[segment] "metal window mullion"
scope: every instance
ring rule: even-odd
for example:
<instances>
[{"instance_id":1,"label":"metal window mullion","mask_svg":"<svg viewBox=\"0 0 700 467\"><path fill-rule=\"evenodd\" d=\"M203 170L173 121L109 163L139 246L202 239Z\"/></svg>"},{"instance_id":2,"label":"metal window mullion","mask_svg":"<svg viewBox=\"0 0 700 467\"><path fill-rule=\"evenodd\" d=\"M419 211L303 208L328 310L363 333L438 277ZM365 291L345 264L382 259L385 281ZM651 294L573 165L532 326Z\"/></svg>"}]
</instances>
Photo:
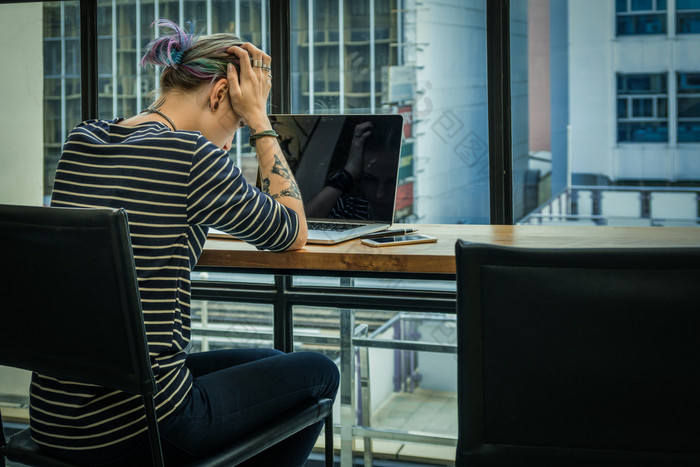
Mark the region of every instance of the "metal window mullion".
<instances>
[{"instance_id":1,"label":"metal window mullion","mask_svg":"<svg viewBox=\"0 0 700 467\"><path fill-rule=\"evenodd\" d=\"M118 113L118 100L117 96L118 92L117 69L118 64L117 63L117 27L118 15L117 11L116 0L112 0L111 4L112 12L112 25L111 29L112 35L112 46L111 50L112 56L112 109L112 116L116 117Z\"/></svg>"},{"instance_id":2,"label":"metal window mullion","mask_svg":"<svg viewBox=\"0 0 700 467\"><path fill-rule=\"evenodd\" d=\"M678 74L675 69L675 63L672 63L671 70L669 71L669 75L667 91L667 107L668 129L669 138L668 143L673 148L674 156L674 166L678 164L677 155L675 151L678 141L678 96L679 98L677 83L678 85L677 78ZM671 59L675 62L675 52L674 52ZM678 171L674 167L674 172Z\"/></svg>"},{"instance_id":3,"label":"metal window mullion","mask_svg":"<svg viewBox=\"0 0 700 467\"><path fill-rule=\"evenodd\" d=\"M513 221L512 141L511 124L510 53L510 0L486 1L486 13L488 101L489 169L490 223L512 225Z\"/></svg>"},{"instance_id":4,"label":"metal window mullion","mask_svg":"<svg viewBox=\"0 0 700 467\"><path fill-rule=\"evenodd\" d=\"M239 168L242 167L242 146L243 142L241 132L237 130L236 135L236 164ZM240 38L241 37L240 16L240 0L236 0L234 5L235 35Z\"/></svg>"},{"instance_id":5,"label":"metal window mullion","mask_svg":"<svg viewBox=\"0 0 700 467\"><path fill-rule=\"evenodd\" d=\"M314 4L314 0L308 0L307 4L308 6L307 18L308 50L308 54L309 72L308 76L309 96L309 114L315 113L314 110L314 57L313 50L314 46L313 31L313 21L314 17L313 12Z\"/></svg>"},{"instance_id":6,"label":"metal window mullion","mask_svg":"<svg viewBox=\"0 0 700 467\"><path fill-rule=\"evenodd\" d=\"M627 102L627 107L628 113L627 111L627 116L624 120L628 119L633 118L633 106L632 101L633 99L629 96L625 96L625 98Z\"/></svg>"},{"instance_id":7,"label":"metal window mullion","mask_svg":"<svg viewBox=\"0 0 700 467\"><path fill-rule=\"evenodd\" d=\"M160 92L159 86L160 66L156 65L154 68L154 89L156 89L156 100ZM154 0L154 20L160 18L160 0ZM159 31L159 26L155 24L154 29L154 33L155 37L158 37Z\"/></svg>"},{"instance_id":8,"label":"metal window mullion","mask_svg":"<svg viewBox=\"0 0 700 467\"><path fill-rule=\"evenodd\" d=\"M240 9L240 0L236 0L235 3L234 7L235 19L235 35L240 38L241 37L240 18L241 14Z\"/></svg>"},{"instance_id":9,"label":"metal window mullion","mask_svg":"<svg viewBox=\"0 0 700 467\"><path fill-rule=\"evenodd\" d=\"M338 27L338 39L339 69L339 110L342 114L345 110L345 55L344 51L345 47L344 42L344 0L339 0Z\"/></svg>"},{"instance_id":10,"label":"metal window mullion","mask_svg":"<svg viewBox=\"0 0 700 467\"><path fill-rule=\"evenodd\" d=\"M260 0L261 16L261 48L265 53L269 52L268 39L267 41L268 24L268 20L267 16L268 12L266 8L265 8L268 3L268 0Z\"/></svg>"},{"instance_id":11,"label":"metal window mullion","mask_svg":"<svg viewBox=\"0 0 700 467\"><path fill-rule=\"evenodd\" d=\"M397 0L396 18L397 30L397 43L399 44L403 43L404 29L404 19L403 15L404 7L404 0ZM404 63L404 50L402 47L401 51L397 50L397 65L401 67Z\"/></svg>"},{"instance_id":12,"label":"metal window mullion","mask_svg":"<svg viewBox=\"0 0 700 467\"><path fill-rule=\"evenodd\" d=\"M61 57L60 68L60 88L61 98L60 102L61 122L61 137L66 138L67 124L66 91L66 45L65 22L65 4L61 1L60 6L61 19L60 26L61 33L60 38Z\"/></svg>"},{"instance_id":13,"label":"metal window mullion","mask_svg":"<svg viewBox=\"0 0 700 467\"><path fill-rule=\"evenodd\" d=\"M290 42L292 34L291 27L291 13L290 0L270 0L268 9L269 25L270 50L272 57L272 67L274 76L272 87L270 104L275 113L290 113L292 104L291 79L292 74L290 60L292 53Z\"/></svg>"},{"instance_id":14,"label":"metal window mullion","mask_svg":"<svg viewBox=\"0 0 700 467\"><path fill-rule=\"evenodd\" d=\"M376 106L375 98L376 88L376 69L375 30L375 4L374 0L369 0L369 6L370 10L369 15L370 28L369 26L370 40L370 113L374 113Z\"/></svg>"},{"instance_id":15,"label":"metal window mullion","mask_svg":"<svg viewBox=\"0 0 700 467\"><path fill-rule=\"evenodd\" d=\"M136 0L135 5L135 21L136 25L135 50L136 50L135 57L136 82L135 86L136 98L136 114L140 113L142 109L142 70L139 65L140 61L141 33L141 0Z\"/></svg>"},{"instance_id":16,"label":"metal window mullion","mask_svg":"<svg viewBox=\"0 0 700 467\"><path fill-rule=\"evenodd\" d=\"M210 35L214 32L212 31L213 25L212 20L213 22L212 13L212 7L211 0L206 0L206 34Z\"/></svg>"},{"instance_id":17,"label":"metal window mullion","mask_svg":"<svg viewBox=\"0 0 700 467\"><path fill-rule=\"evenodd\" d=\"M674 47L673 41L675 40L676 32L676 19L677 13L675 0L667 0L667 9L663 11L667 12L666 19L667 32L666 33L668 40L671 41L671 46ZM670 59L673 60L673 53ZM676 14L672 14L673 11Z\"/></svg>"},{"instance_id":18,"label":"metal window mullion","mask_svg":"<svg viewBox=\"0 0 700 467\"><path fill-rule=\"evenodd\" d=\"M98 91L97 84L98 80L97 65L97 0L80 0L80 61L81 65L80 74L81 104L81 118L85 120L98 117Z\"/></svg>"}]
</instances>

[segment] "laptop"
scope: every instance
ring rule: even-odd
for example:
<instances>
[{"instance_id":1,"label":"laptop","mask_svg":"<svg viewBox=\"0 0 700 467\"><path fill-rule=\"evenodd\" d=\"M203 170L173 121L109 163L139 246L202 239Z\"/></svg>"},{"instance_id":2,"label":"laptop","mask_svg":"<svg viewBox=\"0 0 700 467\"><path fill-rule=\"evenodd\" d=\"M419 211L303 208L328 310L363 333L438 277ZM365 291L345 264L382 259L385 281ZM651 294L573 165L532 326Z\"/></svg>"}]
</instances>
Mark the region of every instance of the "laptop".
<instances>
[{"instance_id":1,"label":"laptop","mask_svg":"<svg viewBox=\"0 0 700 467\"><path fill-rule=\"evenodd\" d=\"M402 138L403 116L390 114L363 115L357 114L308 114L290 115L274 114L269 116L273 127L280 136L280 145L298 184L305 206L309 230L308 243L317 244L335 244L388 228L393 223Z\"/></svg>"}]
</instances>

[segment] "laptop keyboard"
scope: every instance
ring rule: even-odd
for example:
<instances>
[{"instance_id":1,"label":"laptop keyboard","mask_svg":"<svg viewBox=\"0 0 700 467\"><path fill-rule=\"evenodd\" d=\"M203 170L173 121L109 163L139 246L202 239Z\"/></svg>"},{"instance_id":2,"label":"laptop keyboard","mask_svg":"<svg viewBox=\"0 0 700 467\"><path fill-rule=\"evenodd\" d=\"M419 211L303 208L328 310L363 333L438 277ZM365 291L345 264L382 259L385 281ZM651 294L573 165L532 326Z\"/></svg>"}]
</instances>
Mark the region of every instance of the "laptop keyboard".
<instances>
[{"instance_id":1,"label":"laptop keyboard","mask_svg":"<svg viewBox=\"0 0 700 467\"><path fill-rule=\"evenodd\" d=\"M363 226L366 224L356 223L347 223L325 222L316 222L312 221L307 223L310 230L333 231L343 231L352 229Z\"/></svg>"}]
</instances>

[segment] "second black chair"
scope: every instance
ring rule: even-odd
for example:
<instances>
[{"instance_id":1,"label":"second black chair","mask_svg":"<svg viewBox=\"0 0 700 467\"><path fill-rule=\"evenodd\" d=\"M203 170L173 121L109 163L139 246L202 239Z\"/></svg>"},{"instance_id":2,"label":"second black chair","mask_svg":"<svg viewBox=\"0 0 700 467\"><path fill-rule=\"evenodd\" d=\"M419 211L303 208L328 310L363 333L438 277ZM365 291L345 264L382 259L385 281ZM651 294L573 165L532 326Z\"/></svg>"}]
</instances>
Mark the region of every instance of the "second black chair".
<instances>
[{"instance_id":1,"label":"second black chair","mask_svg":"<svg viewBox=\"0 0 700 467\"><path fill-rule=\"evenodd\" d=\"M524 249L458 242L456 246L458 291L458 408L459 416L457 466L647 466L700 465L700 307L697 300L700 283L700 249L663 249L639 248L584 250Z\"/></svg>"}]
</instances>

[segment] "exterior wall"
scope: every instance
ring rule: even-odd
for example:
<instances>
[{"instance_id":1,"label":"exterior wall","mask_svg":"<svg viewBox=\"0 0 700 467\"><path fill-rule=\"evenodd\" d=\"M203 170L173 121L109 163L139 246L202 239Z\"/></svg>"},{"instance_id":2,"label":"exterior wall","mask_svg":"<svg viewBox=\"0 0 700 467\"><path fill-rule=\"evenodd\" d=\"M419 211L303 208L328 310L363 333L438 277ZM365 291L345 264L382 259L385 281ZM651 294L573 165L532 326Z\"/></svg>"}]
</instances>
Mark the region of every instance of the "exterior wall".
<instances>
[{"instance_id":1,"label":"exterior wall","mask_svg":"<svg viewBox=\"0 0 700 467\"><path fill-rule=\"evenodd\" d=\"M414 106L415 162L416 185L414 194L419 223L489 223L487 88L486 69L485 0L471 0L467 3L460 0L439 1L427 0L417 12L416 25L416 42L423 45L416 55L417 73L416 88L418 92Z\"/></svg>"},{"instance_id":2,"label":"exterior wall","mask_svg":"<svg viewBox=\"0 0 700 467\"><path fill-rule=\"evenodd\" d=\"M569 0L569 67L570 71L569 118L571 125L572 172L603 174L613 180L623 179L662 180L671 181L700 180L700 144L677 144L675 139L676 101L676 71L700 71L700 56L697 52L700 40L697 35L674 35L675 1L668 1L667 20L669 33L664 35L615 37L615 4L613 0L597 1ZM668 73L668 91L669 143L618 143L616 132L616 73Z\"/></svg>"},{"instance_id":3,"label":"exterior wall","mask_svg":"<svg viewBox=\"0 0 700 467\"><path fill-rule=\"evenodd\" d=\"M571 162L571 172L576 173L600 173L613 177L613 168L611 152L616 144L615 136L616 123L614 117L615 105L615 78L612 63L612 49L614 37L614 2L610 0L592 2L583 0L570 0L569 5L569 107Z\"/></svg>"},{"instance_id":4,"label":"exterior wall","mask_svg":"<svg viewBox=\"0 0 700 467\"><path fill-rule=\"evenodd\" d=\"M545 199L559 192L570 184L569 176L570 170L568 156L569 91L568 10L568 2L560 1L550 2L550 11L549 36L551 47L550 71L551 95L551 141L552 167L551 188Z\"/></svg>"},{"instance_id":5,"label":"exterior wall","mask_svg":"<svg viewBox=\"0 0 700 467\"><path fill-rule=\"evenodd\" d=\"M529 63L527 68L528 76L529 102L529 148L533 151L551 151L551 131L550 122L551 118L550 71L550 0L529 0L528 5L527 30Z\"/></svg>"}]
</instances>

